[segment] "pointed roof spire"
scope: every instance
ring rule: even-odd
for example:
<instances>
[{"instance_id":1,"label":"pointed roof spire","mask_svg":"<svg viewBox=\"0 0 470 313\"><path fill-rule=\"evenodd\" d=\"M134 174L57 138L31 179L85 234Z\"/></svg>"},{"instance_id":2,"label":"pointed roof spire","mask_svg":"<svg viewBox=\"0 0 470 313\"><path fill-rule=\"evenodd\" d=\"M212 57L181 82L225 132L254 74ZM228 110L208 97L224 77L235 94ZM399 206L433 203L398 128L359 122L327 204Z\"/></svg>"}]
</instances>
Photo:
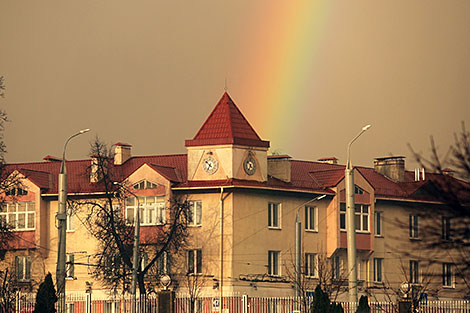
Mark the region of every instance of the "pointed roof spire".
<instances>
[{"instance_id":1,"label":"pointed roof spire","mask_svg":"<svg viewBox=\"0 0 470 313\"><path fill-rule=\"evenodd\" d=\"M263 141L257 134L240 111L226 91L220 100L200 129L196 135L192 140L186 140L186 146L220 145L225 144L235 144L247 146L264 147L269 147L269 141Z\"/></svg>"}]
</instances>

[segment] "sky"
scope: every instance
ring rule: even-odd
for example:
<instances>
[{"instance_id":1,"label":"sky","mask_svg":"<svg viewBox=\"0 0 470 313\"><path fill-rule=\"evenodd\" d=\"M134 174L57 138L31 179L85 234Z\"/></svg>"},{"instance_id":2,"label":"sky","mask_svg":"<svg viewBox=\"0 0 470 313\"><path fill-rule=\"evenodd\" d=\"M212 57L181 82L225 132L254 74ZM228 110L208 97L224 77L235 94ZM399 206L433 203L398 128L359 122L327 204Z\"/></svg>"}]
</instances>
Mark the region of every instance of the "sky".
<instances>
[{"instance_id":1,"label":"sky","mask_svg":"<svg viewBox=\"0 0 470 313\"><path fill-rule=\"evenodd\" d=\"M4 76L6 87L5 96L0 99L0 108L6 111L10 120L5 129L8 163L40 161L47 155L60 156L66 139L80 129L91 128L90 132L74 139L67 146L67 159L88 159L90 143L97 137L110 145L120 141L132 144L132 155L147 155L185 153L184 139L192 139L226 90L261 138L271 142L271 151L289 155L296 159L311 160L334 156L344 165L348 143L367 123L373 126L352 145L351 156L354 165L373 166L373 158L395 155L407 156L407 168L411 170L416 166L408 145L425 156L430 153L430 135L434 138L443 156L464 122L470 129L470 0L325 1L305 0L164 0L89 0L73 1L67 0L18 1L0 0L0 76Z\"/></svg>"}]
</instances>

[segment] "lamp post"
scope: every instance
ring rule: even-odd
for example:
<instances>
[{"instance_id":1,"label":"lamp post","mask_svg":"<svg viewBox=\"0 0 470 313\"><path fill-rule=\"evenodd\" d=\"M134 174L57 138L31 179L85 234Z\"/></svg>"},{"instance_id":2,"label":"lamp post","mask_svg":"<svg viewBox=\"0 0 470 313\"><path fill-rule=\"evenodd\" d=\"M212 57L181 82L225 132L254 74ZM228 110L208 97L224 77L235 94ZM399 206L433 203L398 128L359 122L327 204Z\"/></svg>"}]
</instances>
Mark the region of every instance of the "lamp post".
<instances>
[{"instance_id":1,"label":"lamp post","mask_svg":"<svg viewBox=\"0 0 470 313\"><path fill-rule=\"evenodd\" d=\"M300 288L301 276L301 224L299 212L300 208L312 202L317 201L323 199L327 195L320 195L302 204L296 208L297 214L296 212L295 233L295 269L296 275L296 297L299 297L301 292Z\"/></svg>"},{"instance_id":2,"label":"lamp post","mask_svg":"<svg viewBox=\"0 0 470 313\"><path fill-rule=\"evenodd\" d=\"M69 141L73 138L89 131L91 129L83 129L68 138L64 145L61 166L58 178L58 212L56 216L58 223L58 253L57 257L56 280L57 291L59 300L58 307L58 313L65 313L65 294L66 248L66 218L67 214L66 210L67 194L67 176L65 162L66 148Z\"/></svg>"},{"instance_id":3,"label":"lamp post","mask_svg":"<svg viewBox=\"0 0 470 313\"><path fill-rule=\"evenodd\" d=\"M349 298L349 302L357 302L357 272L356 247L355 224L355 215L354 192L354 174L350 159L350 149L353 142L372 126L370 125L365 125L362 129L349 143L347 149L347 163L345 171L346 207L346 217L347 239L347 246L348 268L349 278L348 276Z\"/></svg>"},{"instance_id":4,"label":"lamp post","mask_svg":"<svg viewBox=\"0 0 470 313\"><path fill-rule=\"evenodd\" d=\"M137 210L136 214L135 225L133 253L133 266L132 270L131 293L132 301L131 308L131 312L134 313L136 312L136 296L137 276L138 268L140 261L139 262L140 257L139 252L140 230L140 203L139 199L136 194L118 182L114 182L114 184L119 186L131 194L136 198L137 204Z\"/></svg>"}]
</instances>

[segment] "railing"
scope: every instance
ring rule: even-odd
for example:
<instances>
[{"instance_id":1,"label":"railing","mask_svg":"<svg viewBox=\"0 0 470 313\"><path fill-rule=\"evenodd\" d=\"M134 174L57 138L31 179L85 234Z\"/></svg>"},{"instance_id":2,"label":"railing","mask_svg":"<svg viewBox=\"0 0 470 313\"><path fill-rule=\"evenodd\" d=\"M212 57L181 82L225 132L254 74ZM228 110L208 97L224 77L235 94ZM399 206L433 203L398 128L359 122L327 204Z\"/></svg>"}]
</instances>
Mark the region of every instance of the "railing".
<instances>
[{"instance_id":1,"label":"railing","mask_svg":"<svg viewBox=\"0 0 470 313\"><path fill-rule=\"evenodd\" d=\"M224 297L221 305L218 297L200 297L191 301L190 296L176 296L174 304L175 313L309 313L314 298L309 298L304 301L299 297L258 297L238 296ZM103 299L90 297L90 295L80 294L66 296L66 313L131 313L131 298L127 296ZM470 313L470 301L456 300L454 301L431 301L421 302L415 312L424 313ZM30 313L34 312L35 294L24 294L18 293L12 311L6 313ZM150 296L145 299L137 299L137 313L158 313L158 299L154 296ZM371 313L398 313L398 304L390 302L370 302ZM340 302L345 313L354 313L356 304L345 302Z\"/></svg>"}]
</instances>

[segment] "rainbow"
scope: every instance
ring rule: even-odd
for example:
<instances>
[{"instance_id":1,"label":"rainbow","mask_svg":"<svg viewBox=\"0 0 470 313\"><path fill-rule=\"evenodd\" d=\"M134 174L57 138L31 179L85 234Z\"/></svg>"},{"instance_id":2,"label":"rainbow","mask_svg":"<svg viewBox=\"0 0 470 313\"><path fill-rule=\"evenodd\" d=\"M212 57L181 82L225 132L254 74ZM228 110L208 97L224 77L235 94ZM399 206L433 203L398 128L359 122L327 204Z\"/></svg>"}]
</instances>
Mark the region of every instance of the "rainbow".
<instances>
[{"instance_id":1,"label":"rainbow","mask_svg":"<svg viewBox=\"0 0 470 313\"><path fill-rule=\"evenodd\" d=\"M305 0L293 1L270 1L268 5L260 5L260 11L255 13L255 27L260 27L261 31L254 29L251 37L247 38L246 46L240 57L240 65L244 63L246 78L241 85L240 104L246 112L247 118L262 138L271 141L271 145L274 150L279 148L284 151L288 146L295 134L292 126L301 121L305 121L305 112L307 107L313 104L314 99L310 99L311 95L312 74L315 70L315 64L319 46L325 35L326 22L329 14L331 5L327 1Z\"/></svg>"}]
</instances>

